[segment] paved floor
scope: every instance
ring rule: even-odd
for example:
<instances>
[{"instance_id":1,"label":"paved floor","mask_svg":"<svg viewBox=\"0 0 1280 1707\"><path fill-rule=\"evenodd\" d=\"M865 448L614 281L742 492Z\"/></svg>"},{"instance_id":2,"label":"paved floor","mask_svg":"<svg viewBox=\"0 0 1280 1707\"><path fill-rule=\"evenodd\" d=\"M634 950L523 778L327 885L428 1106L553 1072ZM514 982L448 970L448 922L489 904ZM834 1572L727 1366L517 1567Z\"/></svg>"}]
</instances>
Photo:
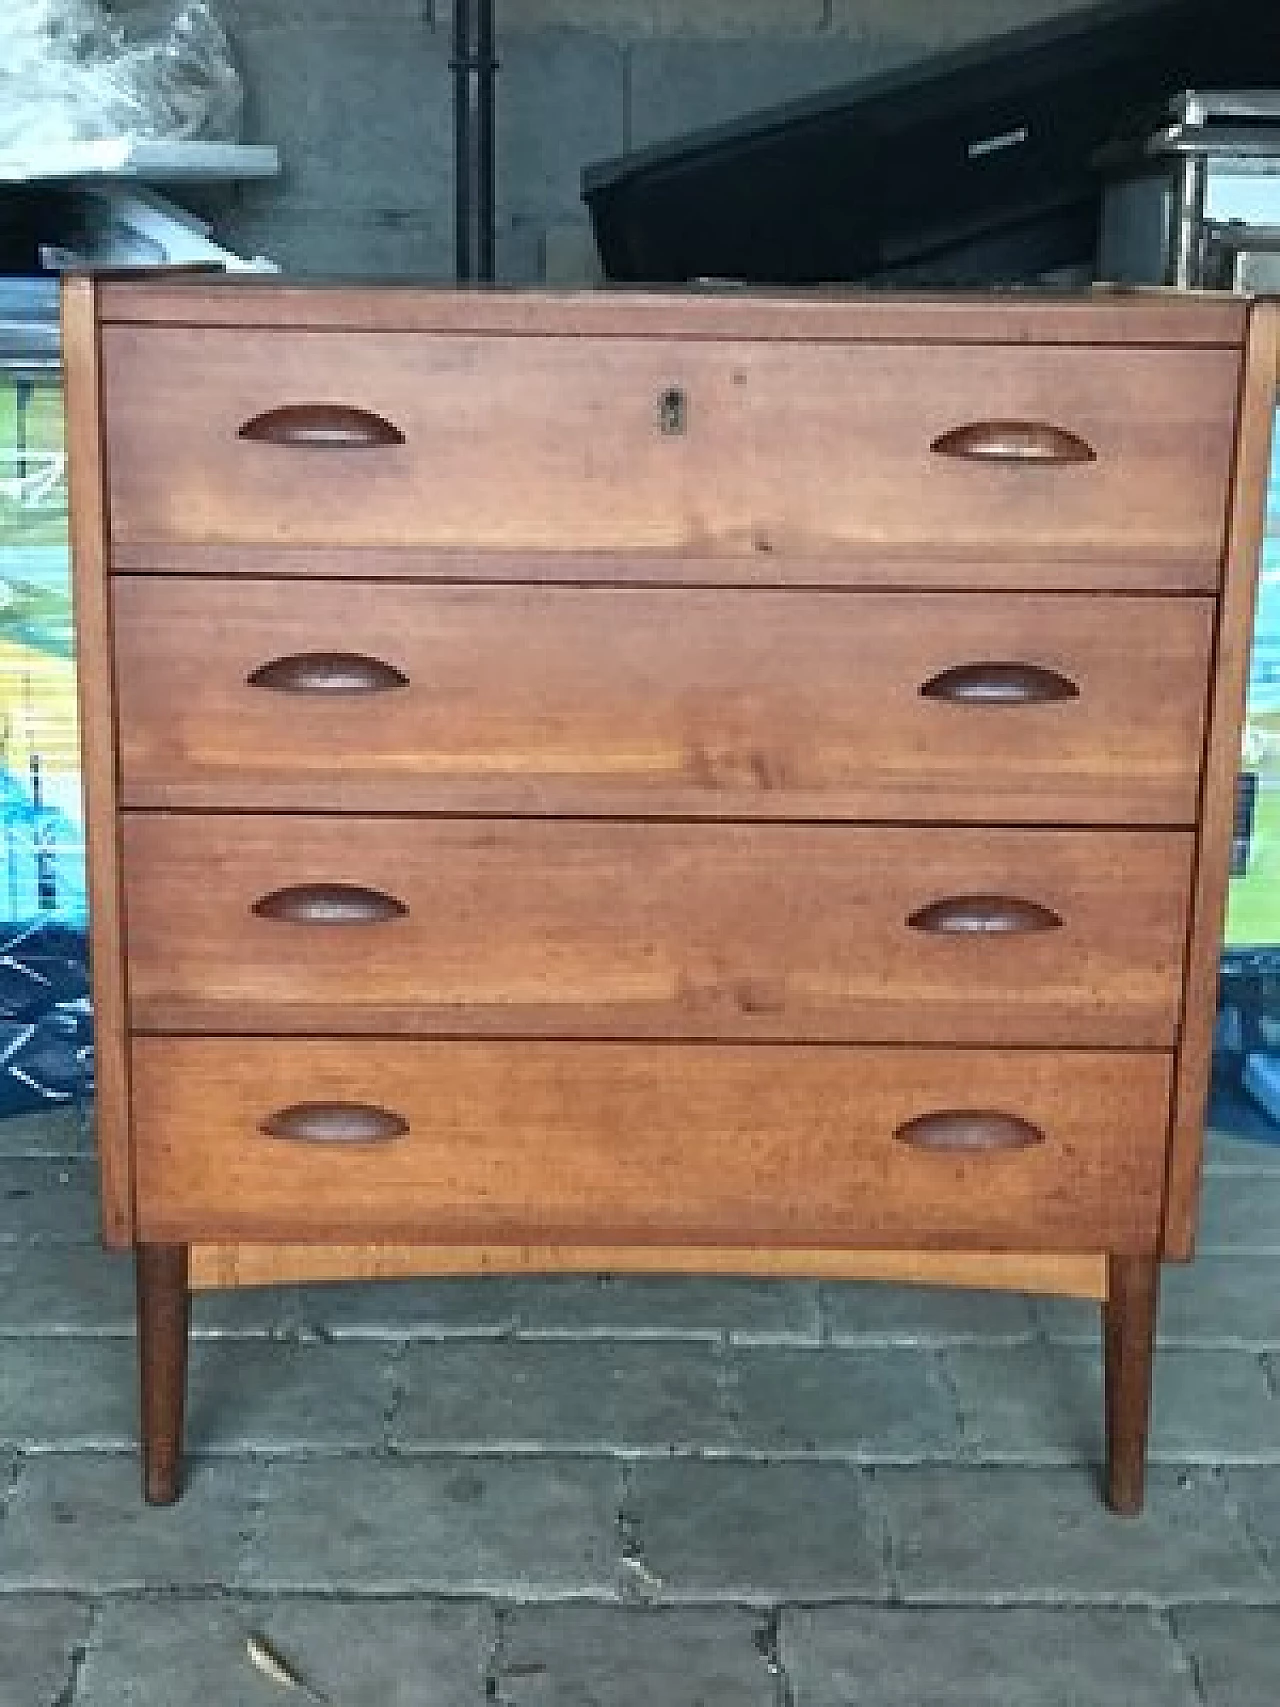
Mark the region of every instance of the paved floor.
<instances>
[{"instance_id":1,"label":"paved floor","mask_svg":"<svg viewBox=\"0 0 1280 1707\"><path fill-rule=\"evenodd\" d=\"M1280 1700L1280 1146L1214 1143L1200 1262L1166 1282L1148 1515L1133 1525L1108 1517L1097 1501L1100 1407L1095 1311L1063 1303L853 1286L605 1280L449 1282L244 1293L200 1302L191 1372L189 1491L171 1511L141 1505L135 1457L130 1263L97 1251L92 1164L79 1120L0 1121L0 1707L265 1707L292 1699L249 1665L245 1634L259 1630L340 1707L950 1707L1274 1707Z\"/></svg>"}]
</instances>

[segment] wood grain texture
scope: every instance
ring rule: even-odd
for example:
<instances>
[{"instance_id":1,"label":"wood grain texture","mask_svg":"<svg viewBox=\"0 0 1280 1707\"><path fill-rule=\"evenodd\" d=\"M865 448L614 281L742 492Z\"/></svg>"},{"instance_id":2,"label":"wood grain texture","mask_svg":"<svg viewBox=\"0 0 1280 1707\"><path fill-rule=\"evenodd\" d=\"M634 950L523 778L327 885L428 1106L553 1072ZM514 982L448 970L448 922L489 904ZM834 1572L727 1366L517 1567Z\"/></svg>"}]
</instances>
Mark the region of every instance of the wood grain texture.
<instances>
[{"instance_id":1,"label":"wood grain texture","mask_svg":"<svg viewBox=\"0 0 1280 1707\"><path fill-rule=\"evenodd\" d=\"M189 1328L188 1252L185 1246L142 1243L136 1250L137 1328L140 1394L140 1426L144 1497L150 1504L171 1504L180 1493Z\"/></svg>"},{"instance_id":2,"label":"wood grain texture","mask_svg":"<svg viewBox=\"0 0 1280 1707\"><path fill-rule=\"evenodd\" d=\"M151 1031L769 1039L1172 1047L1178 1027L1192 848L1190 833L1016 831L277 816L127 814L123 828L134 1027ZM1062 922L1051 930L914 929L909 920L941 898L995 895L1034 901ZM293 923L261 899L337 883L384 899L374 923Z\"/></svg>"},{"instance_id":3,"label":"wood grain texture","mask_svg":"<svg viewBox=\"0 0 1280 1707\"><path fill-rule=\"evenodd\" d=\"M990 555L1115 556L1201 563L1220 556L1239 361L1235 351L1004 346L996 363L985 348L606 339L106 327L103 348L113 534L118 541L403 546L585 553L642 549L699 556L840 555L855 541L902 550L983 550ZM375 450L289 447L246 440L245 424L276 409L324 403L377 415L405 440ZM940 457L931 447L956 429L993 417L1021 419L1083 440L1094 459L1065 467ZM687 426L675 435L662 429L660 399L675 387L687 398Z\"/></svg>"},{"instance_id":4,"label":"wood grain texture","mask_svg":"<svg viewBox=\"0 0 1280 1707\"><path fill-rule=\"evenodd\" d=\"M1109 1507L1120 1516L1139 1516L1144 1504L1147 1448L1150 1420L1160 1269L1158 1260L1112 1256L1108 1266L1108 1294L1103 1307L1106 1438L1107 1446L1106 1493Z\"/></svg>"},{"instance_id":5,"label":"wood grain texture","mask_svg":"<svg viewBox=\"0 0 1280 1707\"><path fill-rule=\"evenodd\" d=\"M82 780L86 806L85 830L94 1020L96 1132L99 1165L102 1233L108 1247L128 1247L134 1228L129 1127L126 995L116 811L116 708L112 669L111 614L107 572L108 540L100 409L98 343L93 282L83 276L64 280L62 299L62 345L65 380L66 433L70 486L70 527Z\"/></svg>"},{"instance_id":6,"label":"wood grain texture","mask_svg":"<svg viewBox=\"0 0 1280 1707\"><path fill-rule=\"evenodd\" d=\"M764 339L787 342L840 339L991 344L1032 343L1235 346L1241 342L1247 309L1241 300L1220 292L1199 293L1115 290L986 294L933 292L918 294L835 287L794 291L734 288L626 291L467 290L388 284L344 288L275 279L149 280L135 275L126 283L111 282L102 289L104 319L123 324L442 332Z\"/></svg>"},{"instance_id":7,"label":"wood grain texture","mask_svg":"<svg viewBox=\"0 0 1280 1707\"><path fill-rule=\"evenodd\" d=\"M581 1273L675 1274L848 1280L1021 1292L1104 1300L1107 1290L1107 1257L1087 1254L765 1249L759 1247L459 1246L423 1246L312 1244L220 1244L201 1242L190 1246L191 1287L201 1289L356 1280L423 1278L477 1274L558 1274Z\"/></svg>"},{"instance_id":8,"label":"wood grain texture","mask_svg":"<svg viewBox=\"0 0 1280 1707\"><path fill-rule=\"evenodd\" d=\"M258 1240L521 1245L856 1247L1151 1253L1157 1238L1170 1061L1164 1054L850 1049L836 1047L609 1044L333 1042L141 1038L133 1046L141 1231L147 1240ZM946 1108L1003 1109L1035 1124L1047 1137L1031 1150L978 1156L924 1154L894 1140L895 1131L915 1116ZM326 1100L368 1103L403 1115L410 1129L401 1140L368 1145L284 1143L264 1137L261 1126L281 1106Z\"/></svg>"},{"instance_id":9,"label":"wood grain texture","mask_svg":"<svg viewBox=\"0 0 1280 1707\"><path fill-rule=\"evenodd\" d=\"M1189 825L1195 822L1213 608L1209 600L566 588L498 588L317 582L300 599L294 582L219 582L193 578L121 577L114 582L124 804L130 807L843 819ZM410 678L406 690L346 700L255 690L246 677L275 656L341 647L387 661ZM1045 706L962 706L921 698L920 686L953 665L993 660L1028 662L1061 671L1079 684L1079 698Z\"/></svg>"},{"instance_id":10,"label":"wood grain texture","mask_svg":"<svg viewBox=\"0 0 1280 1707\"><path fill-rule=\"evenodd\" d=\"M1217 1003L1218 973L1226 902L1255 602L1264 527L1280 355L1280 308L1271 303L1254 306L1240 408L1240 427L1232 494L1226 575L1217 632L1201 819L1200 846L1194 897L1183 1032L1176 1079L1165 1218L1165 1255L1185 1261L1194 1248L1203 1139Z\"/></svg>"}]
</instances>

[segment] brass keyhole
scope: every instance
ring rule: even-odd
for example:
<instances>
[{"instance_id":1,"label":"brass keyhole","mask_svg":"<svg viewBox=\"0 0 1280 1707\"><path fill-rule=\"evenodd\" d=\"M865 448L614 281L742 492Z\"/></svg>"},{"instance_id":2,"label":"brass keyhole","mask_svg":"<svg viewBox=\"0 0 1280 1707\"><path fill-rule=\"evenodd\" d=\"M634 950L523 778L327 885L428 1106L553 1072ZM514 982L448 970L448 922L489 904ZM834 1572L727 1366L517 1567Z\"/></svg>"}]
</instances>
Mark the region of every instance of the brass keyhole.
<instances>
[{"instance_id":1,"label":"brass keyhole","mask_svg":"<svg viewBox=\"0 0 1280 1707\"><path fill-rule=\"evenodd\" d=\"M688 405L686 393L679 387L669 387L660 394L658 405L658 418L659 430L663 436L682 436L687 432L688 416Z\"/></svg>"}]
</instances>

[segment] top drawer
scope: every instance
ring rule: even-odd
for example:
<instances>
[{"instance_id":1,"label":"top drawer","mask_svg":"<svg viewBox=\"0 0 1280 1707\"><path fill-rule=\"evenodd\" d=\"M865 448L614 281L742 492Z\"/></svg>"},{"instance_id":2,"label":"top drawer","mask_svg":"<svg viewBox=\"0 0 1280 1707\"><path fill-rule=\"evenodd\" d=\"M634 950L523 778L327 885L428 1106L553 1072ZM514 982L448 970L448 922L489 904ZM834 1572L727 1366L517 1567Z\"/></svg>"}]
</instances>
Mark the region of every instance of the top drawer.
<instances>
[{"instance_id":1,"label":"top drawer","mask_svg":"<svg viewBox=\"0 0 1280 1707\"><path fill-rule=\"evenodd\" d=\"M815 343L628 337L343 332L114 325L103 329L103 356L112 531L115 545L372 546L490 552L661 553L700 558L907 559L942 549L954 558L1111 558L1215 566L1221 554L1239 360L1232 349Z\"/></svg>"}]
</instances>

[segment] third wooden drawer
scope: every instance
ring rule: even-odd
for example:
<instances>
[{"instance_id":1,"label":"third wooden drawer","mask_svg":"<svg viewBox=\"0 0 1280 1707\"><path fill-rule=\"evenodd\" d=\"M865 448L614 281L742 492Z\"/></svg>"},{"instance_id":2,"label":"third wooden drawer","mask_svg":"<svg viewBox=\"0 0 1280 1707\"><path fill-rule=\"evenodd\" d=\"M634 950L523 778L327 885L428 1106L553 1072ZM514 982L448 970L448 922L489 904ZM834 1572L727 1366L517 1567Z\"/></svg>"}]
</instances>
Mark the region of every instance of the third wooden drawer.
<instances>
[{"instance_id":1,"label":"third wooden drawer","mask_svg":"<svg viewBox=\"0 0 1280 1707\"><path fill-rule=\"evenodd\" d=\"M348 1032L444 1035L806 1039L1170 1047L1177 1037L1193 844L1189 833L341 817L127 814L122 825L133 1025L153 1031Z\"/></svg>"},{"instance_id":2,"label":"third wooden drawer","mask_svg":"<svg viewBox=\"0 0 1280 1707\"><path fill-rule=\"evenodd\" d=\"M1192 597L477 586L126 576L113 581L122 804L133 807L841 819L1184 825L1195 823L1214 612L1212 600Z\"/></svg>"}]
</instances>

